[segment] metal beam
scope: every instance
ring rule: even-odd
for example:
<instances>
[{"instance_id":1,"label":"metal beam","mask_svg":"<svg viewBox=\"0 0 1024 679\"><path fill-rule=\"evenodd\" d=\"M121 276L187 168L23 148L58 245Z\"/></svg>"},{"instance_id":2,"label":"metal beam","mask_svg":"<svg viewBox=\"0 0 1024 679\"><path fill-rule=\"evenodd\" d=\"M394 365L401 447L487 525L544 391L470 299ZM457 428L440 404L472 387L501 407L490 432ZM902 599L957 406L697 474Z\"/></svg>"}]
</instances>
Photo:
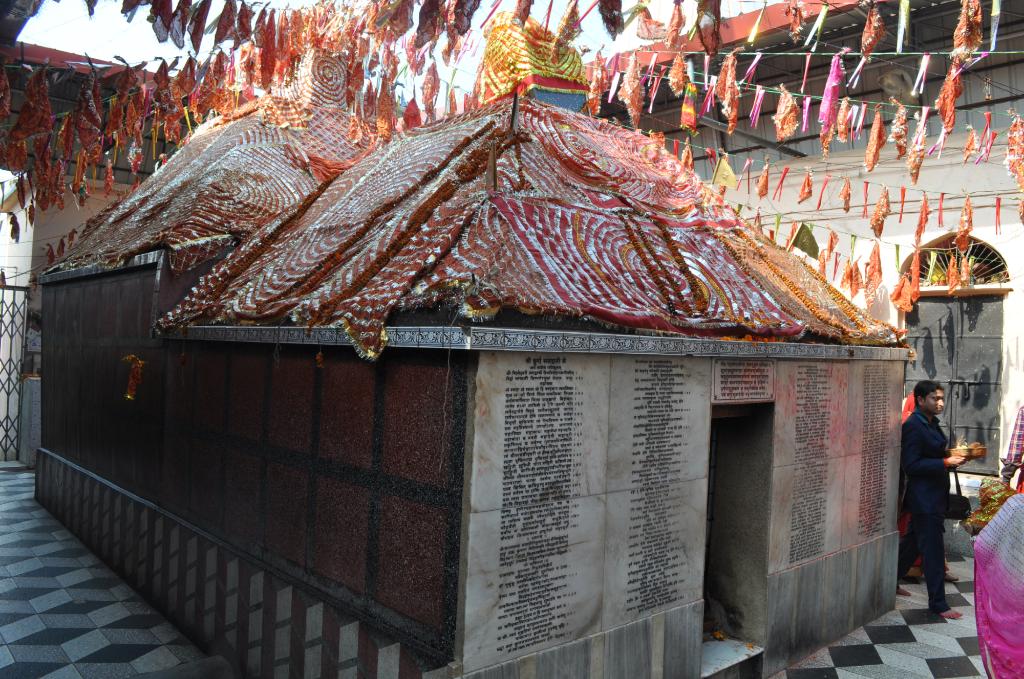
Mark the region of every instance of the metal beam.
<instances>
[{"instance_id":1,"label":"metal beam","mask_svg":"<svg viewBox=\"0 0 1024 679\"><path fill-rule=\"evenodd\" d=\"M808 155L791 148L784 144L766 139L755 134L745 131L738 126L733 132L734 135L756 142L759 145L772 149L786 155L799 158L805 157ZM702 115L699 119L699 123L720 131L727 131L728 127L726 124Z\"/></svg>"}]
</instances>

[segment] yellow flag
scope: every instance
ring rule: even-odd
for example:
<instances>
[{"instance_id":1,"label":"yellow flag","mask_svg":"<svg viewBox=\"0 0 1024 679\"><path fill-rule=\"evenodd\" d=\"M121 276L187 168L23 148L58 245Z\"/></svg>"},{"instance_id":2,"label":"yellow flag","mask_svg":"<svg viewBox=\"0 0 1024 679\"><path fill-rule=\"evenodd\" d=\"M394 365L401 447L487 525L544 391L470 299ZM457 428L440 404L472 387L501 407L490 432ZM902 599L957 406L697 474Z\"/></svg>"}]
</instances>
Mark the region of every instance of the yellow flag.
<instances>
[{"instance_id":1,"label":"yellow flag","mask_svg":"<svg viewBox=\"0 0 1024 679\"><path fill-rule=\"evenodd\" d=\"M712 178L710 183L734 189L738 187L738 180L733 170L729 164L726 157L722 156L719 159L715 167Z\"/></svg>"}]
</instances>

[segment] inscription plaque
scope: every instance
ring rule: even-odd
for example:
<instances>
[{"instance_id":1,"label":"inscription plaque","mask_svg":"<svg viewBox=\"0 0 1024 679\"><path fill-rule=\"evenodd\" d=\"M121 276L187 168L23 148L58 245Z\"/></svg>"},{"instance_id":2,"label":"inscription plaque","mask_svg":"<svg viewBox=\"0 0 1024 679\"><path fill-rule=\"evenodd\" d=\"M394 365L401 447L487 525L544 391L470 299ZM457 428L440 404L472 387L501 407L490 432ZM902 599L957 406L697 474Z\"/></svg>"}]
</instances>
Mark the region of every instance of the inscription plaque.
<instances>
[{"instance_id":1,"label":"inscription plaque","mask_svg":"<svg viewBox=\"0 0 1024 679\"><path fill-rule=\"evenodd\" d=\"M774 399L775 365L770 361L714 360L712 396L715 403L748 403L770 401Z\"/></svg>"},{"instance_id":2,"label":"inscription plaque","mask_svg":"<svg viewBox=\"0 0 1024 679\"><path fill-rule=\"evenodd\" d=\"M800 364L796 369L793 395L797 412L794 421L794 461L795 465L790 523L789 563L792 564L824 554L826 541L828 489L828 462L826 451L830 423L829 370L827 366L814 364Z\"/></svg>"},{"instance_id":3,"label":"inscription plaque","mask_svg":"<svg viewBox=\"0 0 1024 679\"><path fill-rule=\"evenodd\" d=\"M890 468L890 410L893 406L889 399L890 383L887 364L867 363L863 370L863 415L861 424L862 442L860 454L858 513L858 538L870 538L884 533L889 499L887 491Z\"/></svg>"},{"instance_id":4,"label":"inscription plaque","mask_svg":"<svg viewBox=\"0 0 1024 679\"><path fill-rule=\"evenodd\" d=\"M709 419L708 362L674 358L636 358L614 362L611 384L613 404L610 415L608 526L605 627L620 624L668 607L699 598L699 576L694 558L704 540L701 519L706 488L706 445Z\"/></svg>"},{"instance_id":5,"label":"inscription plaque","mask_svg":"<svg viewBox=\"0 0 1024 679\"><path fill-rule=\"evenodd\" d=\"M498 653L514 653L554 638L560 638L566 628L568 606L576 595L570 564L563 559L570 552L569 532L579 528L579 512L570 498L581 460L583 400L578 382L582 379L563 357L527 356L523 368L506 370L499 568L498 621Z\"/></svg>"}]
</instances>

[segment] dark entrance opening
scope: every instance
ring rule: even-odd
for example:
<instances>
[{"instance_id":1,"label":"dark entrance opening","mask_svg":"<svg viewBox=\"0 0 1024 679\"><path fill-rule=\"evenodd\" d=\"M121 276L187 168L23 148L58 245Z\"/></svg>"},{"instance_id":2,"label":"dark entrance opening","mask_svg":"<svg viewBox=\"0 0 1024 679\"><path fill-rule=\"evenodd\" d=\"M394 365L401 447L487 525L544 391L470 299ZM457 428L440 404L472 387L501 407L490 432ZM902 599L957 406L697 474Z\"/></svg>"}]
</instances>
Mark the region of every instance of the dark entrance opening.
<instances>
[{"instance_id":1,"label":"dark entrance opening","mask_svg":"<svg viewBox=\"0 0 1024 679\"><path fill-rule=\"evenodd\" d=\"M923 379L935 380L946 388L946 410L942 416L950 441L981 442L987 445L989 455L983 460L973 461L962 467L966 471L987 474L997 474L1001 450L1000 419L1002 359L1003 297L995 295L973 295L969 296L922 297L911 312L906 314L907 342L916 353L916 359L907 364L905 375L905 393L910 393L915 383Z\"/></svg>"},{"instance_id":2,"label":"dark entrance opening","mask_svg":"<svg viewBox=\"0 0 1024 679\"><path fill-rule=\"evenodd\" d=\"M774 404L712 406L704 593L705 639L703 654L704 676L715 676L727 668L729 677L760 677L760 656L766 640L768 547L772 467L772 443Z\"/></svg>"}]
</instances>

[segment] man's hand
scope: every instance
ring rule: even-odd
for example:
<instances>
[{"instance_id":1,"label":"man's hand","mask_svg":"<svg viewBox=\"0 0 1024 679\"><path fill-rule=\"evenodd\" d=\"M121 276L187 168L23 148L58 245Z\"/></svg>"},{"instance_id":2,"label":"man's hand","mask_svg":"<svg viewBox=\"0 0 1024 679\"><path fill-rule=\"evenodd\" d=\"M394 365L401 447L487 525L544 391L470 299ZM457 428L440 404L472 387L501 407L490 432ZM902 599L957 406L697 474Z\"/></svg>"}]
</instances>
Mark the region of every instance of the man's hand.
<instances>
[{"instance_id":1,"label":"man's hand","mask_svg":"<svg viewBox=\"0 0 1024 679\"><path fill-rule=\"evenodd\" d=\"M961 465L966 461L966 457L958 454L955 454L948 457L944 458L944 463L947 468L952 468L957 467Z\"/></svg>"}]
</instances>

